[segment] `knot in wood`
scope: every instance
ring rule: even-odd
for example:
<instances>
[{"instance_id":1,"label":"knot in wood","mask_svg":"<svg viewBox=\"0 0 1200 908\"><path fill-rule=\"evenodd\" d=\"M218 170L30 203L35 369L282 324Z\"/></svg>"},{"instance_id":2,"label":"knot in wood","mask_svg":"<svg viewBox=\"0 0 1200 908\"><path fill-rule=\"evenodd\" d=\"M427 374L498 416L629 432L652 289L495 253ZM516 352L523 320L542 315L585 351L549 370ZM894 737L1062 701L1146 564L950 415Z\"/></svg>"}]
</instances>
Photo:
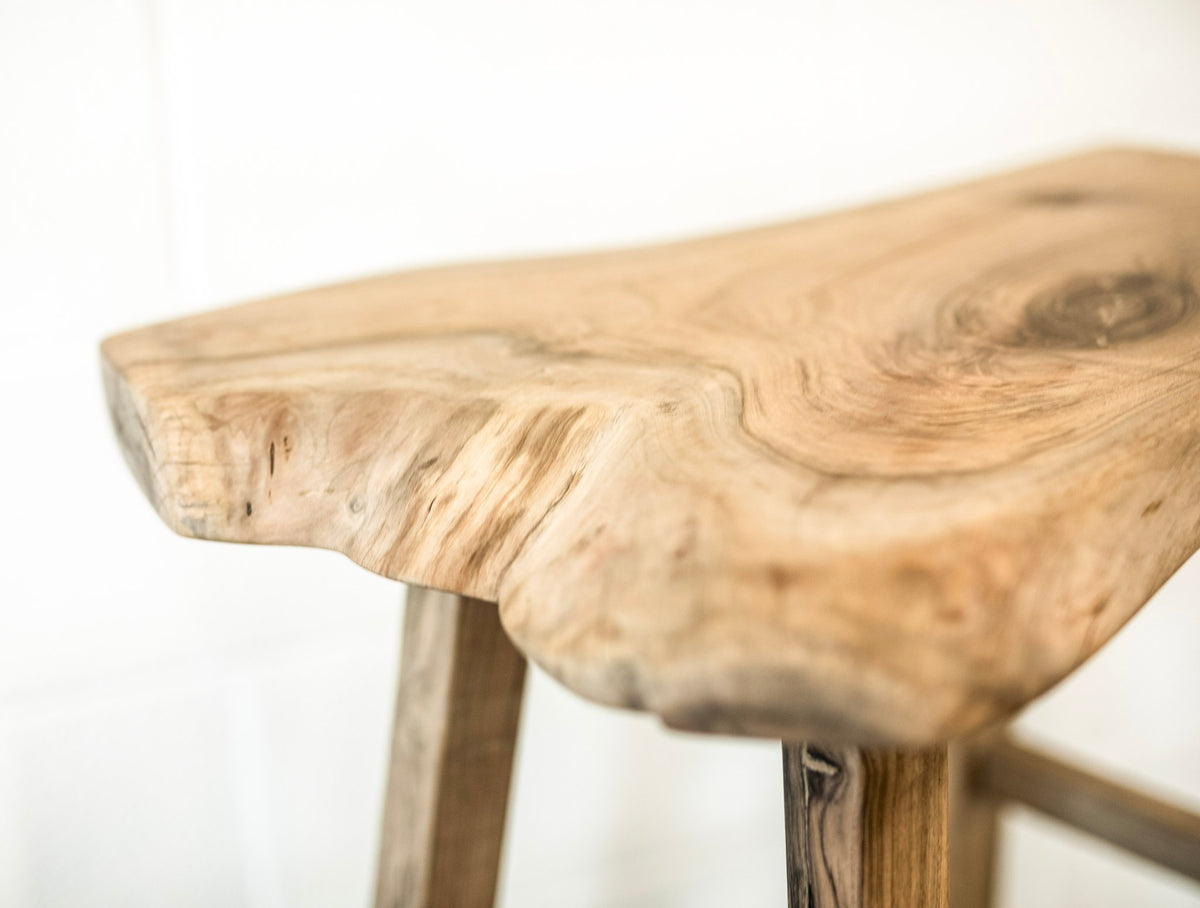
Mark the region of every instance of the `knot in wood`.
<instances>
[{"instance_id":1,"label":"knot in wood","mask_svg":"<svg viewBox=\"0 0 1200 908\"><path fill-rule=\"evenodd\" d=\"M1010 343L1014 346L1046 348L1087 349L1134 341L1166 333L1192 315L1197 307L1197 296L1189 281L1149 271L1133 271L1114 274L1075 277L1033 298L1024 308L1021 322Z\"/></svg>"}]
</instances>

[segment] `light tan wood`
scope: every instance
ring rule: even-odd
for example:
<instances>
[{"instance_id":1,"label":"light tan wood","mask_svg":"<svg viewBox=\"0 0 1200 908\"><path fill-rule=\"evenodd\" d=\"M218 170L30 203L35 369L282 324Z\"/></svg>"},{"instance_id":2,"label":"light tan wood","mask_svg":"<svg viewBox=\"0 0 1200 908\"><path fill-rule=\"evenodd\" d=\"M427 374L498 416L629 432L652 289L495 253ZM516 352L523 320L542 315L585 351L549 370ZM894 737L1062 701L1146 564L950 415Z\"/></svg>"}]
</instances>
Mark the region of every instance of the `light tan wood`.
<instances>
[{"instance_id":1,"label":"light tan wood","mask_svg":"<svg viewBox=\"0 0 1200 908\"><path fill-rule=\"evenodd\" d=\"M679 728L837 742L922 745L954 737L1012 712L1086 659L1128 619L1200 543L1200 160L1184 156L1117 150L1086 155L890 204L711 239L612 253L412 272L286 296L119 335L103 344L110 406L128 458L162 517L180 533L221 540L327 546L384 575L495 601L516 645L569 687L598 701L652 711Z\"/></svg>"},{"instance_id":2,"label":"light tan wood","mask_svg":"<svg viewBox=\"0 0 1200 908\"><path fill-rule=\"evenodd\" d=\"M980 757L975 777L976 786L994 797L1017 802L1200 882L1200 816L1068 765L1027 748L1004 742Z\"/></svg>"},{"instance_id":3,"label":"light tan wood","mask_svg":"<svg viewBox=\"0 0 1200 908\"><path fill-rule=\"evenodd\" d=\"M947 859L947 764L945 747L916 752L862 750L854 747L783 746L789 905L793 908L946 908L948 902Z\"/></svg>"},{"instance_id":4,"label":"light tan wood","mask_svg":"<svg viewBox=\"0 0 1200 908\"><path fill-rule=\"evenodd\" d=\"M464 908L493 904L523 688L525 660L509 642L500 625L495 605L421 588L409 588L406 611L398 695L377 877L376 908Z\"/></svg>"},{"instance_id":5,"label":"light tan wood","mask_svg":"<svg viewBox=\"0 0 1200 908\"><path fill-rule=\"evenodd\" d=\"M950 884L950 904L955 908L992 908L995 887L995 868L1000 835L1000 801L995 794L980 785L978 779L981 764L991 749L1003 740L1003 731L992 730L951 744L949 748Z\"/></svg>"}]
</instances>

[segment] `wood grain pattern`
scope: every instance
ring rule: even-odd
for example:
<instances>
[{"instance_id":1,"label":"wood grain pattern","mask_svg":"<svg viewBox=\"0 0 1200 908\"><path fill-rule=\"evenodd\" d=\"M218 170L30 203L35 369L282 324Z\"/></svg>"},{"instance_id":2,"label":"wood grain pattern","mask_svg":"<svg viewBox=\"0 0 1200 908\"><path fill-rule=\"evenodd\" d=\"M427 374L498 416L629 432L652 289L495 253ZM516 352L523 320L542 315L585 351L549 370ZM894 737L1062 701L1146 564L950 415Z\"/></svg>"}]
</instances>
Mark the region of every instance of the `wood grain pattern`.
<instances>
[{"instance_id":1,"label":"wood grain pattern","mask_svg":"<svg viewBox=\"0 0 1200 908\"><path fill-rule=\"evenodd\" d=\"M1010 713L1076 667L1117 630L1200 542L1200 161L1186 156L1119 150L1090 154L898 202L735 235L622 252L422 271L367 280L218 311L113 337L102 346L112 413L129 460L162 517L177 531L202 538L329 547L386 576L499 602L503 624L520 648L569 687L598 701L653 711L674 727L805 740L923 745L959 735Z\"/></svg>"},{"instance_id":2,"label":"wood grain pattern","mask_svg":"<svg viewBox=\"0 0 1200 908\"><path fill-rule=\"evenodd\" d=\"M855 747L819 747L802 744L783 746L789 905L793 908L936 908L948 907L947 761L945 747L916 752L863 750Z\"/></svg>"},{"instance_id":3,"label":"wood grain pattern","mask_svg":"<svg viewBox=\"0 0 1200 908\"><path fill-rule=\"evenodd\" d=\"M398 695L377 877L376 908L455 908L492 905L499 865L514 751L522 698L525 660L510 643L500 625L495 605L421 588L410 588L406 610Z\"/></svg>"},{"instance_id":4,"label":"wood grain pattern","mask_svg":"<svg viewBox=\"0 0 1200 908\"><path fill-rule=\"evenodd\" d=\"M1194 880L1200 881L1200 816L1122 786L1013 743L1002 743L979 757L975 781L978 788L992 797L1020 803Z\"/></svg>"}]
</instances>

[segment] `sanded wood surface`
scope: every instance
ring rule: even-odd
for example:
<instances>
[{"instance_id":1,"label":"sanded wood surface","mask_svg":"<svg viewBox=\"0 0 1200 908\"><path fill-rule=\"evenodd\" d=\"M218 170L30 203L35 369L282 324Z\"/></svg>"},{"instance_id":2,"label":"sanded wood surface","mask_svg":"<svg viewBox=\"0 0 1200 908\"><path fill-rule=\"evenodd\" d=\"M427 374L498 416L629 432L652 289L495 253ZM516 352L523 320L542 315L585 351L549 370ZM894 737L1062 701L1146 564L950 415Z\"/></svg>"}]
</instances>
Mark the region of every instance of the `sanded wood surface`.
<instances>
[{"instance_id":1,"label":"sanded wood surface","mask_svg":"<svg viewBox=\"0 0 1200 908\"><path fill-rule=\"evenodd\" d=\"M494 604L415 587L408 592L393 739L377 875L376 908L463 908L492 905L498 873L526 662L503 633Z\"/></svg>"},{"instance_id":2,"label":"sanded wood surface","mask_svg":"<svg viewBox=\"0 0 1200 908\"><path fill-rule=\"evenodd\" d=\"M1192 879L1200 882L1200 816L1013 743L1002 743L987 752L978 754L974 786L992 797L1020 803Z\"/></svg>"},{"instance_id":3,"label":"sanded wood surface","mask_svg":"<svg viewBox=\"0 0 1200 908\"><path fill-rule=\"evenodd\" d=\"M788 895L790 908L948 908L947 760L945 747L913 752L864 750L853 746L829 747L785 743L783 749Z\"/></svg>"},{"instance_id":4,"label":"sanded wood surface","mask_svg":"<svg viewBox=\"0 0 1200 908\"><path fill-rule=\"evenodd\" d=\"M734 235L622 252L428 270L372 279L240 306L112 337L103 346L109 401L128 459L164 520L181 533L213 539L325 546L390 577L499 602L503 624L520 648L571 688L598 701L653 711L674 726L803 740L923 744L958 735L1013 711L1089 657L1200 543L1200 160L1184 156L1120 150L1089 154L915 198Z\"/></svg>"}]
</instances>

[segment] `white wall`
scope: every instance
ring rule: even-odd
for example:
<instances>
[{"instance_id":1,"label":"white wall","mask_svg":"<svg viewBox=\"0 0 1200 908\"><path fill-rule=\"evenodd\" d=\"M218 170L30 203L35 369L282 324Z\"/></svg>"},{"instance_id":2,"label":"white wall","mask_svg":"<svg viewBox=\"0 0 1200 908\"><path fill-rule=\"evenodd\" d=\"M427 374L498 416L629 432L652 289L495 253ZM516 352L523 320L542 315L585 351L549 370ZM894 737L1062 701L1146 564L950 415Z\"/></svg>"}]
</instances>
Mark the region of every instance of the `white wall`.
<instances>
[{"instance_id":1,"label":"white wall","mask_svg":"<svg viewBox=\"0 0 1200 908\"><path fill-rule=\"evenodd\" d=\"M1200 5L1188 0L1097 2L690 2L659 0L404 3L361 0L0 0L0 372L3 582L0 588L0 906L353 906L367 903L398 644L400 588L325 552L207 545L171 537L141 499L111 442L97 378L96 344L103 333L240 298L416 264L676 236L827 209L1113 139L1200 149ZM507 906L777 906L783 904L782 817L777 746L667 734L647 719L591 707L534 673L523 731L504 891ZM1194 559L1096 661L1029 711L1023 732L1200 806L1200 560ZM1200 906L1200 889L1023 815L1006 825L1004 906Z\"/></svg>"}]
</instances>

